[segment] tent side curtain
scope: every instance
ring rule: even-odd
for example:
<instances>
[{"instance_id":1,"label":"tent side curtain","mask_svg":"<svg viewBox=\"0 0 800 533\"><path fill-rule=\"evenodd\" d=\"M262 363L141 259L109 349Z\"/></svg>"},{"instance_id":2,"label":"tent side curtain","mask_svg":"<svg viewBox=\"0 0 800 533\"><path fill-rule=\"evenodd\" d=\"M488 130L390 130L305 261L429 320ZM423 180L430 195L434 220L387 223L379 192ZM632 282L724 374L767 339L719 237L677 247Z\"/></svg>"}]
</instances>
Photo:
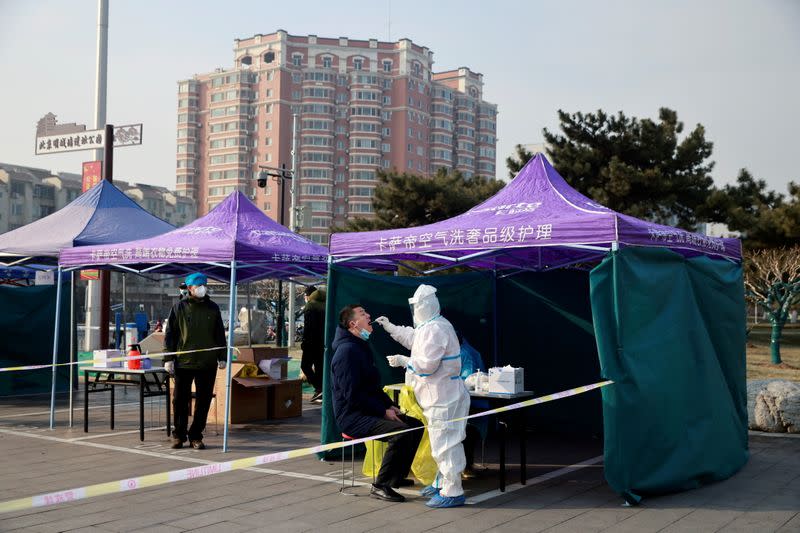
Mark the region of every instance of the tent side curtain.
<instances>
[{"instance_id":1,"label":"tent side curtain","mask_svg":"<svg viewBox=\"0 0 800 533\"><path fill-rule=\"evenodd\" d=\"M51 285L24 287L0 287L0 305L4 311L0 315L0 336L3 348L0 358L0 367L21 366L43 364L48 365L52 363L53 338L54 330L53 326L56 304L56 285ZM50 393L52 373L50 367L35 370L0 373L0 396L13 395ZM69 328L69 284L65 282L62 286L62 297L60 317L58 363L69 363ZM68 391L69 366L57 367L57 391Z\"/></svg>"},{"instance_id":2,"label":"tent side curtain","mask_svg":"<svg viewBox=\"0 0 800 533\"><path fill-rule=\"evenodd\" d=\"M457 331L467 336L470 342L482 354L485 364L491 361L493 341L492 336L493 313L492 294L492 275L488 273L464 273L450 276L400 277L370 274L333 265L329 272L327 297L326 330L326 347L324 359L323 397L331 398L330 367L332 356L331 343L337 327L339 311L346 305L359 302L373 318L383 315L397 325L412 325L408 301L421 282L437 287L443 315L453 324ZM381 375L382 385L404 382L404 370L390 368L384 356L392 354L403 354L408 355L408 351L395 341L380 327L376 325L369 341L375 363ZM321 432L321 443L339 442L342 434L336 424L331 401L325 401L323 405ZM331 452L332 456L338 457L340 452Z\"/></svg>"},{"instance_id":3,"label":"tent side curtain","mask_svg":"<svg viewBox=\"0 0 800 533\"><path fill-rule=\"evenodd\" d=\"M637 501L641 496L689 489L730 476L741 468L748 459L745 360L745 324L742 268L740 264L701 257L688 258L667 249L629 248L613 253L591 272L591 299L595 331L603 376L616 382L602 391L605 435L605 475L612 488L630 501Z\"/></svg>"}]
</instances>

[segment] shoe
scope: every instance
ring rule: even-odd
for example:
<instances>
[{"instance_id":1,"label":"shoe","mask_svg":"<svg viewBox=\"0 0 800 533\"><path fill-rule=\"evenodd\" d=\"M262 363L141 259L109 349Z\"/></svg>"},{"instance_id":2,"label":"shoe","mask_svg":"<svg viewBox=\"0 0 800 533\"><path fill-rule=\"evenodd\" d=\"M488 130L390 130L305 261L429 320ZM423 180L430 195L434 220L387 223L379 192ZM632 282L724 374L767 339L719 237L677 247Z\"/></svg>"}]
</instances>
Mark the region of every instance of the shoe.
<instances>
[{"instance_id":1,"label":"shoe","mask_svg":"<svg viewBox=\"0 0 800 533\"><path fill-rule=\"evenodd\" d=\"M178 449L183 448L183 445L185 441L185 439L176 438L172 438L171 441L171 446L169 446L173 449Z\"/></svg>"},{"instance_id":2,"label":"shoe","mask_svg":"<svg viewBox=\"0 0 800 533\"><path fill-rule=\"evenodd\" d=\"M465 504L465 497L463 494L455 497L449 497L438 494L430 499L425 505L432 508L450 508L462 506Z\"/></svg>"},{"instance_id":3,"label":"shoe","mask_svg":"<svg viewBox=\"0 0 800 533\"><path fill-rule=\"evenodd\" d=\"M312 400L312 403L321 405L323 403L323 399L321 393L320 396L317 398Z\"/></svg>"},{"instance_id":4,"label":"shoe","mask_svg":"<svg viewBox=\"0 0 800 533\"><path fill-rule=\"evenodd\" d=\"M315 391L313 395L311 396L310 401L312 403L318 401L316 400L321 400L322 396L322 392L320 391Z\"/></svg>"},{"instance_id":5,"label":"shoe","mask_svg":"<svg viewBox=\"0 0 800 533\"><path fill-rule=\"evenodd\" d=\"M434 496L439 495L440 489L432 485L429 485L421 489L419 494L424 497L430 497Z\"/></svg>"},{"instance_id":6,"label":"shoe","mask_svg":"<svg viewBox=\"0 0 800 533\"><path fill-rule=\"evenodd\" d=\"M394 491L391 487L382 485L372 485L370 492L370 496L381 500L393 502L404 502L406 497Z\"/></svg>"},{"instance_id":7,"label":"shoe","mask_svg":"<svg viewBox=\"0 0 800 533\"><path fill-rule=\"evenodd\" d=\"M392 488L396 488L409 487L414 485L415 484L414 480L410 479L403 479L396 482L391 485Z\"/></svg>"},{"instance_id":8,"label":"shoe","mask_svg":"<svg viewBox=\"0 0 800 533\"><path fill-rule=\"evenodd\" d=\"M191 440L190 443L191 447L198 450L202 450L206 448L206 447L202 440Z\"/></svg>"}]
</instances>

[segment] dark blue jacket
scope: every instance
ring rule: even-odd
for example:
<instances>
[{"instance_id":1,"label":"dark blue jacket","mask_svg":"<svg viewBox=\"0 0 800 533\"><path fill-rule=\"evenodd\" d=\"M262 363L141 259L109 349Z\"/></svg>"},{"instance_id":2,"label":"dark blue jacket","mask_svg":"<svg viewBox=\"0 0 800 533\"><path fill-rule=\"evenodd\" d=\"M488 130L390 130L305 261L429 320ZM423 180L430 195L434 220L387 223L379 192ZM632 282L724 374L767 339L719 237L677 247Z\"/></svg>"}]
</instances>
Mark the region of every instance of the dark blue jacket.
<instances>
[{"instance_id":1,"label":"dark blue jacket","mask_svg":"<svg viewBox=\"0 0 800 533\"><path fill-rule=\"evenodd\" d=\"M357 337L339 325L332 346L334 352L331 364L331 372L333 407L337 423L341 431L354 438L369 436L372 428L378 421L384 418L385 412L393 403L387 394L383 392L378 371L374 364L372 354L366 341Z\"/></svg>"}]
</instances>

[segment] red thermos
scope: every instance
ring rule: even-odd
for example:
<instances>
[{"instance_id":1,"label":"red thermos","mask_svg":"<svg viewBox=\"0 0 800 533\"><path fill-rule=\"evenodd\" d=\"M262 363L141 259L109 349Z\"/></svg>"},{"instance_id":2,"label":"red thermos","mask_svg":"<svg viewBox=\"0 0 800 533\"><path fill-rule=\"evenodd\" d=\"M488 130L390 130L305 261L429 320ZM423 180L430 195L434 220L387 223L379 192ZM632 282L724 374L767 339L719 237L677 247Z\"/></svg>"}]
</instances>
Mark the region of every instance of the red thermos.
<instances>
[{"instance_id":1,"label":"red thermos","mask_svg":"<svg viewBox=\"0 0 800 533\"><path fill-rule=\"evenodd\" d=\"M127 360L127 368L132 369L141 369L142 359L137 359L133 360ZM132 344L128 353L128 356L141 356L140 348L139 344Z\"/></svg>"}]
</instances>

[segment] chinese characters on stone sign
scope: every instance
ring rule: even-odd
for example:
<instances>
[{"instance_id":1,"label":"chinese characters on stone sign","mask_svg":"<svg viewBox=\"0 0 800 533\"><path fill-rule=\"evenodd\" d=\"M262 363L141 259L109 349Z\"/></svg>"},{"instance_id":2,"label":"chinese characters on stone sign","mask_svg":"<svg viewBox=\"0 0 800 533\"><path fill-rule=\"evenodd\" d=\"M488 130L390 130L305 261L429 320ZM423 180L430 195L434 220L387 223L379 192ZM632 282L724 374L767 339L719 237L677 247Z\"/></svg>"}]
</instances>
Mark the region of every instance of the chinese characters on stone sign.
<instances>
[{"instance_id":1,"label":"chinese characters on stone sign","mask_svg":"<svg viewBox=\"0 0 800 533\"><path fill-rule=\"evenodd\" d=\"M535 240L548 240L552 239L553 224L527 225L523 224L518 226L489 227L485 228L453 229L445 231L430 232L413 235L382 238L377 242L380 251L395 251L399 248L408 250L412 249L421 250L442 246L462 246L501 243L520 243Z\"/></svg>"}]
</instances>

